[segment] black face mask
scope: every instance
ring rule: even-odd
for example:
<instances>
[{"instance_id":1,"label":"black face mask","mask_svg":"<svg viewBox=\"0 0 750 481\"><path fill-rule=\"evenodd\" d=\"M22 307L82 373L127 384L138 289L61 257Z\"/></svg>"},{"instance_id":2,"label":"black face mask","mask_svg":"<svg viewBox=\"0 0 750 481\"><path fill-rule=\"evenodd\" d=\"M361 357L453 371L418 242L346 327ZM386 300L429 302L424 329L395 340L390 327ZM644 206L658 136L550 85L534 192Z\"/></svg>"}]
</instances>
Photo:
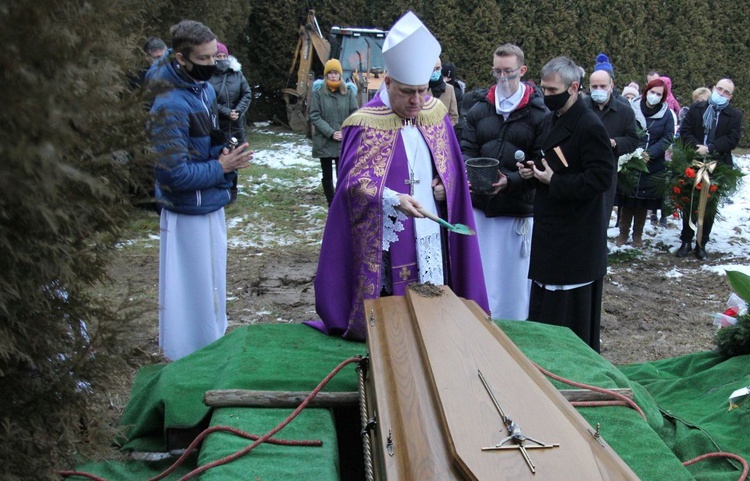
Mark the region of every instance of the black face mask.
<instances>
[{"instance_id":1,"label":"black face mask","mask_svg":"<svg viewBox=\"0 0 750 481\"><path fill-rule=\"evenodd\" d=\"M199 81L206 81L210 79L216 70L216 65L204 65L196 64L189 60L187 61L192 65L192 69L185 69L192 78Z\"/></svg>"},{"instance_id":2,"label":"black face mask","mask_svg":"<svg viewBox=\"0 0 750 481\"><path fill-rule=\"evenodd\" d=\"M566 90L558 94L544 96L544 102L549 110L555 112L563 108L569 99L571 95L566 88Z\"/></svg>"}]
</instances>

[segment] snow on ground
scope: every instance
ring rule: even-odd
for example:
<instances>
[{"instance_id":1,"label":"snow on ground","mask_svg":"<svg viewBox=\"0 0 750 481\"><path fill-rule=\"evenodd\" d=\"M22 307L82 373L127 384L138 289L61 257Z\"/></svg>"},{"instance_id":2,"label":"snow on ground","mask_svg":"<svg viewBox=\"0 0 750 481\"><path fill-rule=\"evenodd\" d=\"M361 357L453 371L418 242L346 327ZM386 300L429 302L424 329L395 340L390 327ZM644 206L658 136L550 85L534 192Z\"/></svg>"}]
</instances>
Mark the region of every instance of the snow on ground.
<instances>
[{"instance_id":1,"label":"snow on ground","mask_svg":"<svg viewBox=\"0 0 750 481\"><path fill-rule=\"evenodd\" d=\"M240 177L239 186L239 195L246 195L252 197L261 188L272 185L282 191L293 192L301 188L311 190L319 187L321 174L319 160L312 157L312 148L310 140L298 134L292 133L273 133L280 140L270 148L256 151L252 163L274 169L297 169L307 174L303 181L276 178L267 174L257 177L244 173ZM299 205L308 212L304 217L304 229L297 229L291 234L278 234L289 229L277 229L273 222L266 220L263 224L262 232L257 232L257 224L252 221L256 213L249 212L227 219L228 235L228 246L233 247L250 247L261 248L269 246L280 247L292 245L312 239L320 239L324 224L319 220L321 212L325 212L324 205Z\"/></svg>"},{"instance_id":2,"label":"snow on ground","mask_svg":"<svg viewBox=\"0 0 750 481\"><path fill-rule=\"evenodd\" d=\"M748 177L742 179L734 196L719 209L720 215L716 220L712 229L710 241L706 247L710 259L712 252L720 252L730 258L737 258L739 263L750 257L750 155L734 156L735 165ZM669 246L670 255L674 253L681 243L679 236L682 226L682 220L668 216L668 228L654 227L648 220L644 232L644 241L650 241L652 246L661 245ZM719 265L703 265L700 269L724 275L726 270L739 270L750 275L750 266L741 264L730 263ZM631 245L626 245L619 247L615 246L614 240L620 232L615 224L617 216L613 214L608 231L610 253L632 249ZM664 274L669 277L681 277L680 269L674 268ZM663 251L651 248L643 248L644 255L655 255Z\"/></svg>"},{"instance_id":3,"label":"snow on ground","mask_svg":"<svg viewBox=\"0 0 750 481\"><path fill-rule=\"evenodd\" d=\"M750 275L750 266L739 263L750 257L750 155L734 156L735 164L747 177L740 182L738 189L731 201L722 206L711 233L711 240L706 247L710 257L712 252L720 252L730 259L737 258L738 264L730 262L720 265L704 265L700 268L710 272L724 274L726 270L740 270ZM276 169L297 168L310 173L302 187L313 189L320 185L320 169L318 159L312 158L310 140L296 133L275 133L280 140L272 148L256 151L253 163ZM299 239L279 238L272 226L266 225L260 238L253 242L247 243L246 230L248 225L252 226L253 213L247 212L242 215L227 219L230 246L290 245ZM643 255L663 255L663 251L654 246L667 246L671 255L680 245L681 220L668 216L668 229L652 226L648 220L644 232L644 238L652 247L643 248ZM300 188L299 184L292 186L289 180L272 178L265 174L259 178L241 176L240 195L252 196L259 185L273 183L282 188ZM608 229L609 249L611 253L632 249L631 245L615 246L614 241L620 231L615 224L617 218L613 215ZM296 235L307 239L316 238L323 226L313 224L304 230L299 231ZM669 277L682 277L680 269L674 268L664 274ZM159 237L151 235L147 241L154 242ZM325 209L321 206L310 206L311 209ZM127 241L122 244L132 243L137 241Z\"/></svg>"}]
</instances>

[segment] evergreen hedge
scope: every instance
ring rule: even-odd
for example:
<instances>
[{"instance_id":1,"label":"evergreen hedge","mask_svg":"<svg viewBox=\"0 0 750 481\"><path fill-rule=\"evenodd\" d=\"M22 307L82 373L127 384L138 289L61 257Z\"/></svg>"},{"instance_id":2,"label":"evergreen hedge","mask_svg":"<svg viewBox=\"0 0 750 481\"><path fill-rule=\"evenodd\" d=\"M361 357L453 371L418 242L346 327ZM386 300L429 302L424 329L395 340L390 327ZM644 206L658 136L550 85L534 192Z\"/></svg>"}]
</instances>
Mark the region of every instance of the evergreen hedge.
<instances>
[{"instance_id":1,"label":"evergreen hedge","mask_svg":"<svg viewBox=\"0 0 750 481\"><path fill-rule=\"evenodd\" d=\"M591 74L597 53L605 52L614 66L616 84L620 89L633 80L645 87L645 75L650 69L672 78L674 93L682 105L689 105L692 91L701 86L711 87L722 77L731 77L738 88L732 105L750 113L750 65L743 60L750 46L750 29L744 28L744 10L739 3L720 4L707 0L687 0L679 2L653 2L644 0L572 1L513 2L501 0L445 0L423 1L383 0L336 2L326 1L311 2L325 36L332 25L374 27L386 29L407 9L415 11L442 43L442 62L455 62L460 77L472 88L490 85L493 80L489 73L495 48L506 41L516 43L524 49L529 69L526 78L538 81L541 68L549 59L566 54ZM248 114L252 120L265 120L275 115L284 120L284 107L280 89L293 86L296 76L289 74L299 23L305 16L306 4L289 0L254 0L247 26L245 68L261 97ZM745 132L741 145L750 146L750 139Z\"/></svg>"}]
</instances>

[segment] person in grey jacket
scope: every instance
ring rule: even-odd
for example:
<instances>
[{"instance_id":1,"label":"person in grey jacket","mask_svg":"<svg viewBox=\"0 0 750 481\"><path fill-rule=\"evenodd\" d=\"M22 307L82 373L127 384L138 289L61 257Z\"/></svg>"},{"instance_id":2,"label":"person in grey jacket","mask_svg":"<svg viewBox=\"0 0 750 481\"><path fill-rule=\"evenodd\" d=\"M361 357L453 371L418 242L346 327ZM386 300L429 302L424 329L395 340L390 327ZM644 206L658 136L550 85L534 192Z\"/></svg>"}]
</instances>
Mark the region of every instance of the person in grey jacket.
<instances>
[{"instance_id":1,"label":"person in grey jacket","mask_svg":"<svg viewBox=\"0 0 750 481\"><path fill-rule=\"evenodd\" d=\"M358 109L355 92L352 84L347 85L342 78L343 71L340 62L336 59L332 59L326 62L324 69L324 84L314 92L309 113L309 119L314 127L312 156L320 159L323 174L322 183L329 208L335 192L333 181L333 167L335 163L337 173L340 154L342 135L341 128L345 119Z\"/></svg>"},{"instance_id":2,"label":"person in grey jacket","mask_svg":"<svg viewBox=\"0 0 750 481\"><path fill-rule=\"evenodd\" d=\"M230 142L232 138L236 139L235 145L240 145L246 141L245 125L246 125L245 115L252 98L252 91L241 69L241 65L234 56L229 55L228 48L223 44L217 41L216 70L210 81L215 90L219 113L219 129L224 133L226 142ZM237 196L237 176L235 176L230 192L231 196L231 203L235 203Z\"/></svg>"},{"instance_id":3,"label":"person in grey jacket","mask_svg":"<svg viewBox=\"0 0 750 481\"><path fill-rule=\"evenodd\" d=\"M210 80L215 90L219 113L219 124L222 131L227 135L227 140L234 136L240 144L246 140L245 126L245 114L250 105L252 98L252 91L241 69L241 65L234 56L229 55L227 46L217 41L216 72Z\"/></svg>"}]
</instances>

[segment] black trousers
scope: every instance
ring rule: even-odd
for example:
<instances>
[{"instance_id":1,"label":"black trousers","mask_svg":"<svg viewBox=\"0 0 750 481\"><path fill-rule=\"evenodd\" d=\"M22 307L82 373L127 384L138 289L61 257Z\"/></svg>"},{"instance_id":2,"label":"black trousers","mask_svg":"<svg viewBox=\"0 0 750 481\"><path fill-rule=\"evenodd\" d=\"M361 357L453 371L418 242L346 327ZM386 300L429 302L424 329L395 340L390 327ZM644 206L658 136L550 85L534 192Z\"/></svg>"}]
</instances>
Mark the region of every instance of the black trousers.
<instances>
[{"instance_id":1,"label":"black trousers","mask_svg":"<svg viewBox=\"0 0 750 481\"><path fill-rule=\"evenodd\" d=\"M600 332L601 310L603 287L603 279L600 278L592 283L575 289L565 290L549 290L532 281L529 312L529 320L547 324L568 327L593 349L598 353L600 349Z\"/></svg>"},{"instance_id":2,"label":"black trousers","mask_svg":"<svg viewBox=\"0 0 750 481\"><path fill-rule=\"evenodd\" d=\"M700 244L704 249L710 238L710 233L715 219L715 215L711 215L707 213L704 218L703 224L702 237ZM695 231L689 226L689 218L683 211L682 222L683 220L683 225L680 238L683 243L691 243L695 235ZM697 227L697 219L693 218L694 222Z\"/></svg>"},{"instance_id":3,"label":"black trousers","mask_svg":"<svg viewBox=\"0 0 750 481\"><path fill-rule=\"evenodd\" d=\"M322 184L328 205L330 206L335 192L335 188L333 182L333 170L334 164L338 175L338 162L339 158L331 157L320 158L322 173Z\"/></svg>"}]
</instances>

